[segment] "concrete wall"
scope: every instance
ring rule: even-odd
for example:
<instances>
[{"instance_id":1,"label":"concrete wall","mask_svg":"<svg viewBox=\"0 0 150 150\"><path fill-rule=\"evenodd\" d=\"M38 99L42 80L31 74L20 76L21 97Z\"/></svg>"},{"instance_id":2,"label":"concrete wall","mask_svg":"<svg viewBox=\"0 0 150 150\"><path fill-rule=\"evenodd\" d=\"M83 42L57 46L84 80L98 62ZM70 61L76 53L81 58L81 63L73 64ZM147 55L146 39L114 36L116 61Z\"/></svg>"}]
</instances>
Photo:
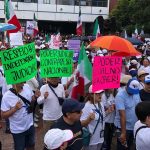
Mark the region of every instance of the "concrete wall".
<instances>
[{"instance_id":1,"label":"concrete wall","mask_svg":"<svg viewBox=\"0 0 150 150\"><path fill-rule=\"evenodd\" d=\"M27 3L17 2L13 2L13 7L18 18L21 19L27 19L25 20L31 19L32 21L33 17L34 12L35 13L38 20L42 20L59 21L72 21L76 22L78 18L79 6L63 5L55 5L53 0L51 0L52 4L42 4L42 0L38 0L38 3ZM82 21L85 22L93 22L97 16L102 15L104 18L105 20L108 16L109 12L109 7L98 7L82 6L81 9L82 16ZM0 18L4 18L4 2L2 1L0 1Z\"/></svg>"}]
</instances>

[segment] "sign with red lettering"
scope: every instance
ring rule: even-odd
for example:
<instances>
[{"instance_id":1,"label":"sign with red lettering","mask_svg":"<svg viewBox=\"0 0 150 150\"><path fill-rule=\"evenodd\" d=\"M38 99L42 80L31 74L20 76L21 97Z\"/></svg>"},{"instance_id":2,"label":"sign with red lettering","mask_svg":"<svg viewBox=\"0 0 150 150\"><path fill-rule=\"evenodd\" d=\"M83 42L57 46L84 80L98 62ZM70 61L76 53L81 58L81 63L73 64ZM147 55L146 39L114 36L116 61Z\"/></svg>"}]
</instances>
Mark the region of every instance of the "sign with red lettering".
<instances>
[{"instance_id":1,"label":"sign with red lettering","mask_svg":"<svg viewBox=\"0 0 150 150\"><path fill-rule=\"evenodd\" d=\"M95 58L94 56L94 61L92 77L92 91L95 92L102 89L107 89L116 88L120 87L120 79L122 64L122 57L108 56L103 57L97 56Z\"/></svg>"}]
</instances>

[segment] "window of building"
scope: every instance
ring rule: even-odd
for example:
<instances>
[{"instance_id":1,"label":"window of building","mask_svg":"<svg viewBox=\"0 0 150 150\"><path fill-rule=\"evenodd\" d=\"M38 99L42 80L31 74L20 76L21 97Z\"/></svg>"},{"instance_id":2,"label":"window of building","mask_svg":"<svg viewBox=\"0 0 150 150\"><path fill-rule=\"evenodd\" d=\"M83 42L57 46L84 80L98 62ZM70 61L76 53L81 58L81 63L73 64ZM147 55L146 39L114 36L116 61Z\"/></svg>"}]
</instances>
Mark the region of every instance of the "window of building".
<instances>
[{"instance_id":1,"label":"window of building","mask_svg":"<svg viewBox=\"0 0 150 150\"><path fill-rule=\"evenodd\" d=\"M92 0L75 0L75 5L79 6L79 4L82 6L92 6Z\"/></svg>"},{"instance_id":2,"label":"window of building","mask_svg":"<svg viewBox=\"0 0 150 150\"><path fill-rule=\"evenodd\" d=\"M60 5L74 5L74 0L57 0L57 4Z\"/></svg>"},{"instance_id":3,"label":"window of building","mask_svg":"<svg viewBox=\"0 0 150 150\"><path fill-rule=\"evenodd\" d=\"M108 0L92 0L92 6L99 7L107 7Z\"/></svg>"},{"instance_id":4,"label":"window of building","mask_svg":"<svg viewBox=\"0 0 150 150\"><path fill-rule=\"evenodd\" d=\"M19 2L32 3L37 3L39 1L37 0L11 0L14 1Z\"/></svg>"},{"instance_id":5,"label":"window of building","mask_svg":"<svg viewBox=\"0 0 150 150\"><path fill-rule=\"evenodd\" d=\"M46 4L50 4L51 2L51 0L43 0L43 3Z\"/></svg>"}]
</instances>

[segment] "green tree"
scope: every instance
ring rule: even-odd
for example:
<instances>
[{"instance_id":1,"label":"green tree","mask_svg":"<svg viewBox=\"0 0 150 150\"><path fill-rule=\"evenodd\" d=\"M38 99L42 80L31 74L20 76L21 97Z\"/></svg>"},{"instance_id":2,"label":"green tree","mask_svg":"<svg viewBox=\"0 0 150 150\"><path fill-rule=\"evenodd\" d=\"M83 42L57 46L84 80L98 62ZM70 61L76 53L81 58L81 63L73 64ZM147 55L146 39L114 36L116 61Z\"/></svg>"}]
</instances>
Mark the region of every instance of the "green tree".
<instances>
[{"instance_id":1,"label":"green tree","mask_svg":"<svg viewBox=\"0 0 150 150\"><path fill-rule=\"evenodd\" d=\"M118 2L116 8L111 11L110 17L114 16L116 19L117 27L118 29L122 29L126 28L128 31L128 32L132 33L135 28L136 25L139 30L143 27L145 32L150 33L150 0L118 0Z\"/></svg>"}]
</instances>

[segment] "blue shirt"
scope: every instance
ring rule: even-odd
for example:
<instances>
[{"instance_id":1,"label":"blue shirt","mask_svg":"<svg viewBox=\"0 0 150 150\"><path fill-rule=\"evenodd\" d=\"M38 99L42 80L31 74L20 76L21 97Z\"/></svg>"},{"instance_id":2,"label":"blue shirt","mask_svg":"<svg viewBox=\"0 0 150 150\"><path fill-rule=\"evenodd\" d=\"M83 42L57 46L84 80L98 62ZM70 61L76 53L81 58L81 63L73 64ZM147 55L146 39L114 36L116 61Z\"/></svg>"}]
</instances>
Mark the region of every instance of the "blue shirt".
<instances>
[{"instance_id":1,"label":"blue shirt","mask_svg":"<svg viewBox=\"0 0 150 150\"><path fill-rule=\"evenodd\" d=\"M120 110L125 110L126 118L126 130L132 130L134 129L134 125L137 120L137 118L135 112L135 107L141 100L139 94L129 95L126 90L127 89L124 89L120 91L119 90L118 94L117 94L115 99L116 111L115 121L114 122L116 127L121 128L120 121L119 109Z\"/></svg>"}]
</instances>

